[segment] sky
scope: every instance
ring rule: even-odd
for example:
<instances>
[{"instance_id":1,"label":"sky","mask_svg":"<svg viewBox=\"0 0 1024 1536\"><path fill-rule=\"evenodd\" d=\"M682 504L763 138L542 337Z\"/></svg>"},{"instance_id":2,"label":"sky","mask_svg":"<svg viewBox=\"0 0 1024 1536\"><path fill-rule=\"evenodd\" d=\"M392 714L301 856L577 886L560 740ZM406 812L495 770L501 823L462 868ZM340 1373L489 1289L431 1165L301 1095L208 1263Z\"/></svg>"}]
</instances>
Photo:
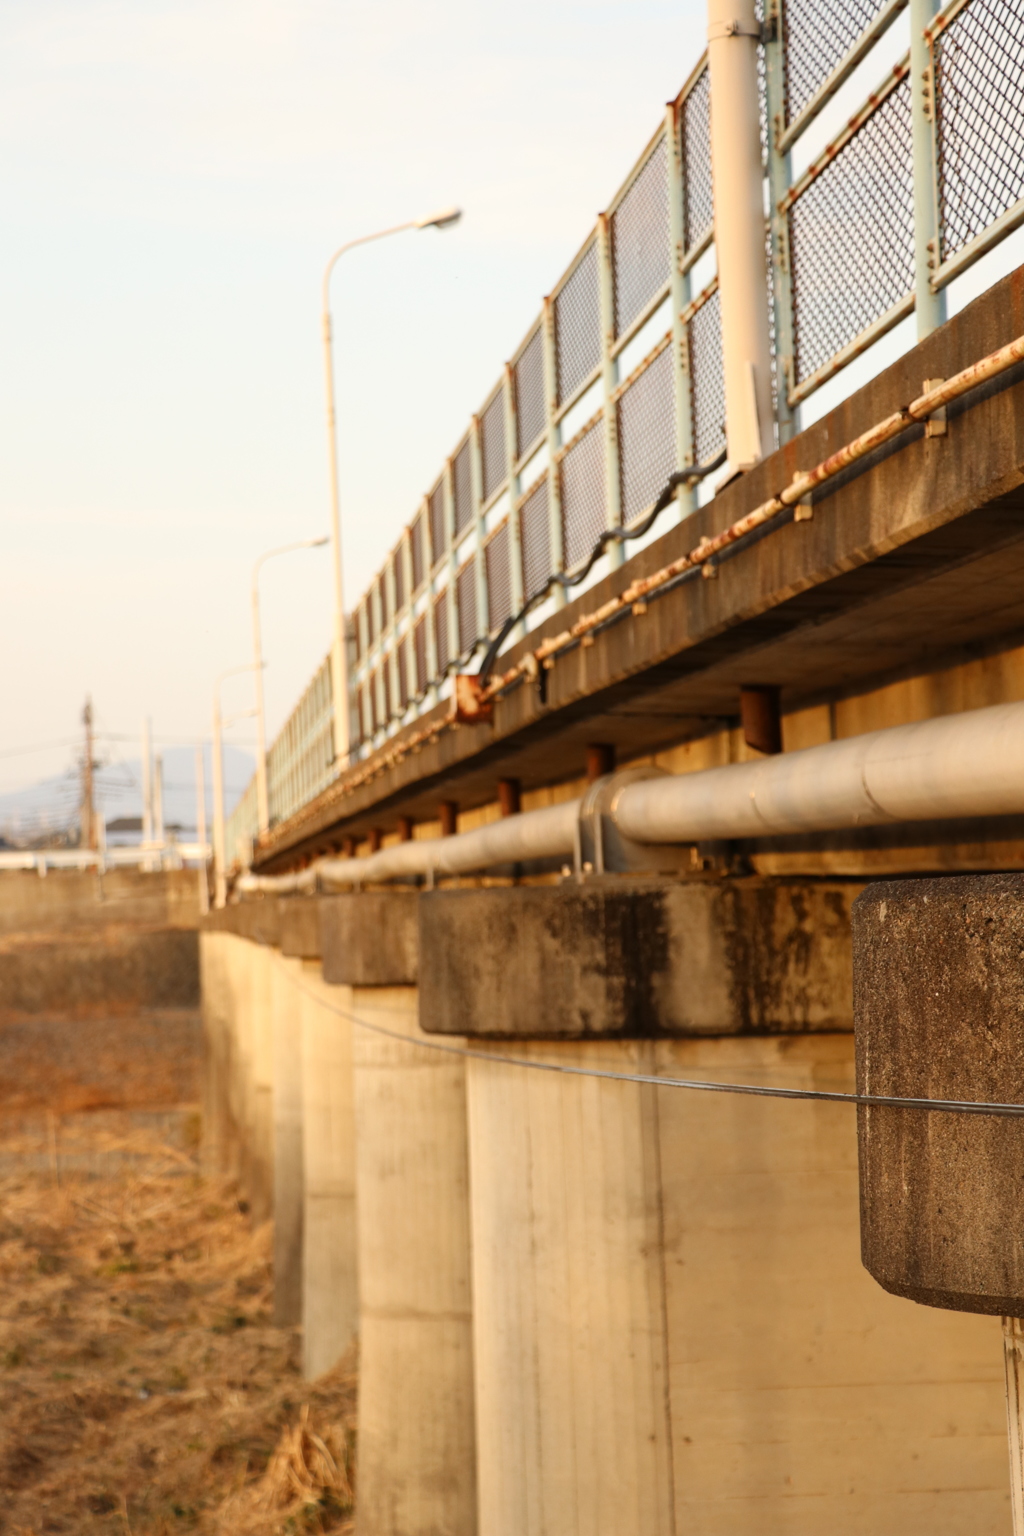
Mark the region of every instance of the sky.
<instances>
[{"instance_id":1,"label":"sky","mask_svg":"<svg viewBox=\"0 0 1024 1536\"><path fill-rule=\"evenodd\" d=\"M456 230L405 234L342 258L333 284L347 599L357 599L536 313L539 303L634 160L704 47L704 0L521 0L515 8L445 0L6 0L0 8L0 515L0 793L65 770L87 692L101 733L130 738L150 715L157 745L183 745L209 735L213 677L250 659L249 581L253 560L267 548L328 531L328 496L319 307L322 266L341 241L455 202L466 211ZM318 548L268 563L262 578L268 724L271 739L328 648L330 632L329 552ZM248 706L248 678L225 684L226 711ZM231 730L239 746L252 745L251 720Z\"/></svg>"},{"instance_id":2,"label":"sky","mask_svg":"<svg viewBox=\"0 0 1024 1536\"><path fill-rule=\"evenodd\" d=\"M209 736L214 677L251 660L250 583L253 561L270 547L327 533L329 511L319 296L323 265L340 242L456 203L466 214L455 230L405 233L342 257L333 292L347 603L358 599L533 320L540 304L637 157L704 48L706 0L520 0L516 7L423 0L2 0L0 21L0 795L64 774L76 759L82 702L91 694L103 761L132 757L146 715L158 748L181 748ZM261 579L268 737L272 740L330 645L330 553L321 547L269 561ZM798 149L814 155L908 43L904 17L838 95ZM807 422L913 342L911 319L811 399ZM949 291L952 310L1024 257L1024 228ZM251 678L227 681L222 700L236 747L252 752Z\"/></svg>"}]
</instances>

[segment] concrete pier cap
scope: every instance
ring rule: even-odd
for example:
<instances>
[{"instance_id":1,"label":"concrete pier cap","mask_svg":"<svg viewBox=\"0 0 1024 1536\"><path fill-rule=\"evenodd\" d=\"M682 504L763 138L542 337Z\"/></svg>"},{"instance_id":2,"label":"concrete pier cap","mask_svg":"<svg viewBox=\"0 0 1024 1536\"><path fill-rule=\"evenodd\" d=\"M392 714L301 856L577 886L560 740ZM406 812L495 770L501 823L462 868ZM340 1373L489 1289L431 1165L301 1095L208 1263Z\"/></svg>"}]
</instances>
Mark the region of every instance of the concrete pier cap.
<instances>
[{"instance_id":1,"label":"concrete pier cap","mask_svg":"<svg viewBox=\"0 0 1024 1536\"><path fill-rule=\"evenodd\" d=\"M398 890L350 892L320 898L320 940L324 982L359 987L415 986L418 975L417 891Z\"/></svg>"},{"instance_id":2,"label":"concrete pier cap","mask_svg":"<svg viewBox=\"0 0 1024 1536\"><path fill-rule=\"evenodd\" d=\"M563 881L560 885L428 892L419 899L421 1027L428 1033L515 1038L653 1038L671 1036L851 1030L849 912L859 885L837 881L738 879L729 880L610 876Z\"/></svg>"},{"instance_id":3,"label":"concrete pier cap","mask_svg":"<svg viewBox=\"0 0 1024 1536\"><path fill-rule=\"evenodd\" d=\"M869 1094L1024 1104L1024 875L997 874L875 883L863 892L853 908L854 1003L858 1091ZM885 1290L930 1306L1014 1317L1024 1316L1024 1121L1014 1118L865 1105L858 1110L862 1251L863 1265Z\"/></svg>"}]
</instances>

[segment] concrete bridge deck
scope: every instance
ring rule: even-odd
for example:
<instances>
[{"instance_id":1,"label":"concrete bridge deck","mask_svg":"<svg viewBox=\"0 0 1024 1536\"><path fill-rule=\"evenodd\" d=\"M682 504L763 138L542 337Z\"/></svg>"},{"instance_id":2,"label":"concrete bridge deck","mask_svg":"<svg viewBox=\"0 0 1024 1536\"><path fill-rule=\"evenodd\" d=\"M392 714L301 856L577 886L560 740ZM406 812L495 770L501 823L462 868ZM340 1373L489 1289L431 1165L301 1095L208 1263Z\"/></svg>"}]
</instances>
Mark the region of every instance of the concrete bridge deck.
<instances>
[{"instance_id":1,"label":"concrete bridge deck","mask_svg":"<svg viewBox=\"0 0 1024 1536\"><path fill-rule=\"evenodd\" d=\"M948 407L948 433L933 437L916 425L816 493L810 519L784 515L719 558L716 580L689 576L558 657L539 685L522 683L498 698L488 721L451 729L445 702L262 839L253 866L269 873L377 828L393 829L398 817L434 819L441 794L468 810L495 800L497 779L515 776L526 790L581 776L586 743L610 743L625 761L735 724L741 684L778 684L784 713L1012 645L1024 631L1024 490L1024 365L980 387ZM615 595L729 525L922 391L925 380L948 378L1024 332L1024 269L1016 270L828 414L536 629L501 659L504 667ZM438 732L402 756L395 750L433 724Z\"/></svg>"}]
</instances>

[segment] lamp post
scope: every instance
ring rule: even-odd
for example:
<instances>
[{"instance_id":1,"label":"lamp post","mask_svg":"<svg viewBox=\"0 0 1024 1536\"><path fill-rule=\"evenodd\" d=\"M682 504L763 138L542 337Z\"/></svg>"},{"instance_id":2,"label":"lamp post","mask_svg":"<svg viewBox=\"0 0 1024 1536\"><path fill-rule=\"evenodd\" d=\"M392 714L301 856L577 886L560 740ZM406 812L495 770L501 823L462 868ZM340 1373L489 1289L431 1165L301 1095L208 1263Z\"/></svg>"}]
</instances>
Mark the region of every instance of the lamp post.
<instances>
[{"instance_id":1,"label":"lamp post","mask_svg":"<svg viewBox=\"0 0 1024 1536\"><path fill-rule=\"evenodd\" d=\"M322 328L324 351L331 499L331 535L334 588L334 616L331 672L334 715L334 750L336 763L341 767L347 763L349 750L347 663L345 640L343 578L333 364L332 328L329 303L330 281L335 265L341 256L354 248L412 229L442 228L454 225L461 217L461 209L449 207L437 213L384 229L346 242L333 253L325 268L322 285Z\"/></svg>"},{"instance_id":2,"label":"lamp post","mask_svg":"<svg viewBox=\"0 0 1024 1536\"><path fill-rule=\"evenodd\" d=\"M257 783L258 831L261 836L269 830L269 800L267 772L265 717L259 595L259 575L262 565L271 558L302 549L320 547L329 543L329 536L325 535L314 539L307 539L271 549L259 557L253 566L251 591L254 658L253 663L256 693L257 747L256 779Z\"/></svg>"},{"instance_id":3,"label":"lamp post","mask_svg":"<svg viewBox=\"0 0 1024 1536\"><path fill-rule=\"evenodd\" d=\"M213 699L213 845L215 896L214 905L222 909L226 903L226 876L223 754L222 734L223 724L220 703L220 689L223 682L230 677L252 671L254 666L250 663L221 672L215 680ZM248 710L231 717L229 721L254 714L256 710Z\"/></svg>"}]
</instances>

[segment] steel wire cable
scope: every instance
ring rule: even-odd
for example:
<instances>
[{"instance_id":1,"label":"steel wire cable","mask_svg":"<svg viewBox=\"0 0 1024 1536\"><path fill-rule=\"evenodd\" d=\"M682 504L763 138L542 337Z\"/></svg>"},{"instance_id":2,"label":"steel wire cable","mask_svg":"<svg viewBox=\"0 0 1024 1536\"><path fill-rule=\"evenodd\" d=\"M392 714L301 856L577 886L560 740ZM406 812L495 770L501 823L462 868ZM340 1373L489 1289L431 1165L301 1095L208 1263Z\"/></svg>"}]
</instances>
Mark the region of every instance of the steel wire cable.
<instances>
[{"instance_id":1,"label":"steel wire cable","mask_svg":"<svg viewBox=\"0 0 1024 1536\"><path fill-rule=\"evenodd\" d=\"M570 575L560 572L553 572L525 602L518 612L507 619L489 645L478 671L481 684L487 681L499 653L509 635L536 605L547 597L553 587L558 586L567 591L582 583L610 543L624 543L644 536L664 510L671 504L678 488L685 485L694 486L724 464L727 452L724 448L711 462L672 474L646 517L629 527L616 527L604 530L599 536L584 564Z\"/></svg>"},{"instance_id":2,"label":"steel wire cable","mask_svg":"<svg viewBox=\"0 0 1024 1536\"><path fill-rule=\"evenodd\" d=\"M458 1057L558 1074L677 1089L755 1097L835 1103L869 1107L888 1107L1009 1118L1024 1118L1024 1104L938 1099L729 1083L646 1074L632 1074L605 1069L531 1060L414 1037L362 1018L330 1002L285 972L292 986L334 1014L361 1028L402 1043ZM603 1043L592 1036L586 1043Z\"/></svg>"}]
</instances>

